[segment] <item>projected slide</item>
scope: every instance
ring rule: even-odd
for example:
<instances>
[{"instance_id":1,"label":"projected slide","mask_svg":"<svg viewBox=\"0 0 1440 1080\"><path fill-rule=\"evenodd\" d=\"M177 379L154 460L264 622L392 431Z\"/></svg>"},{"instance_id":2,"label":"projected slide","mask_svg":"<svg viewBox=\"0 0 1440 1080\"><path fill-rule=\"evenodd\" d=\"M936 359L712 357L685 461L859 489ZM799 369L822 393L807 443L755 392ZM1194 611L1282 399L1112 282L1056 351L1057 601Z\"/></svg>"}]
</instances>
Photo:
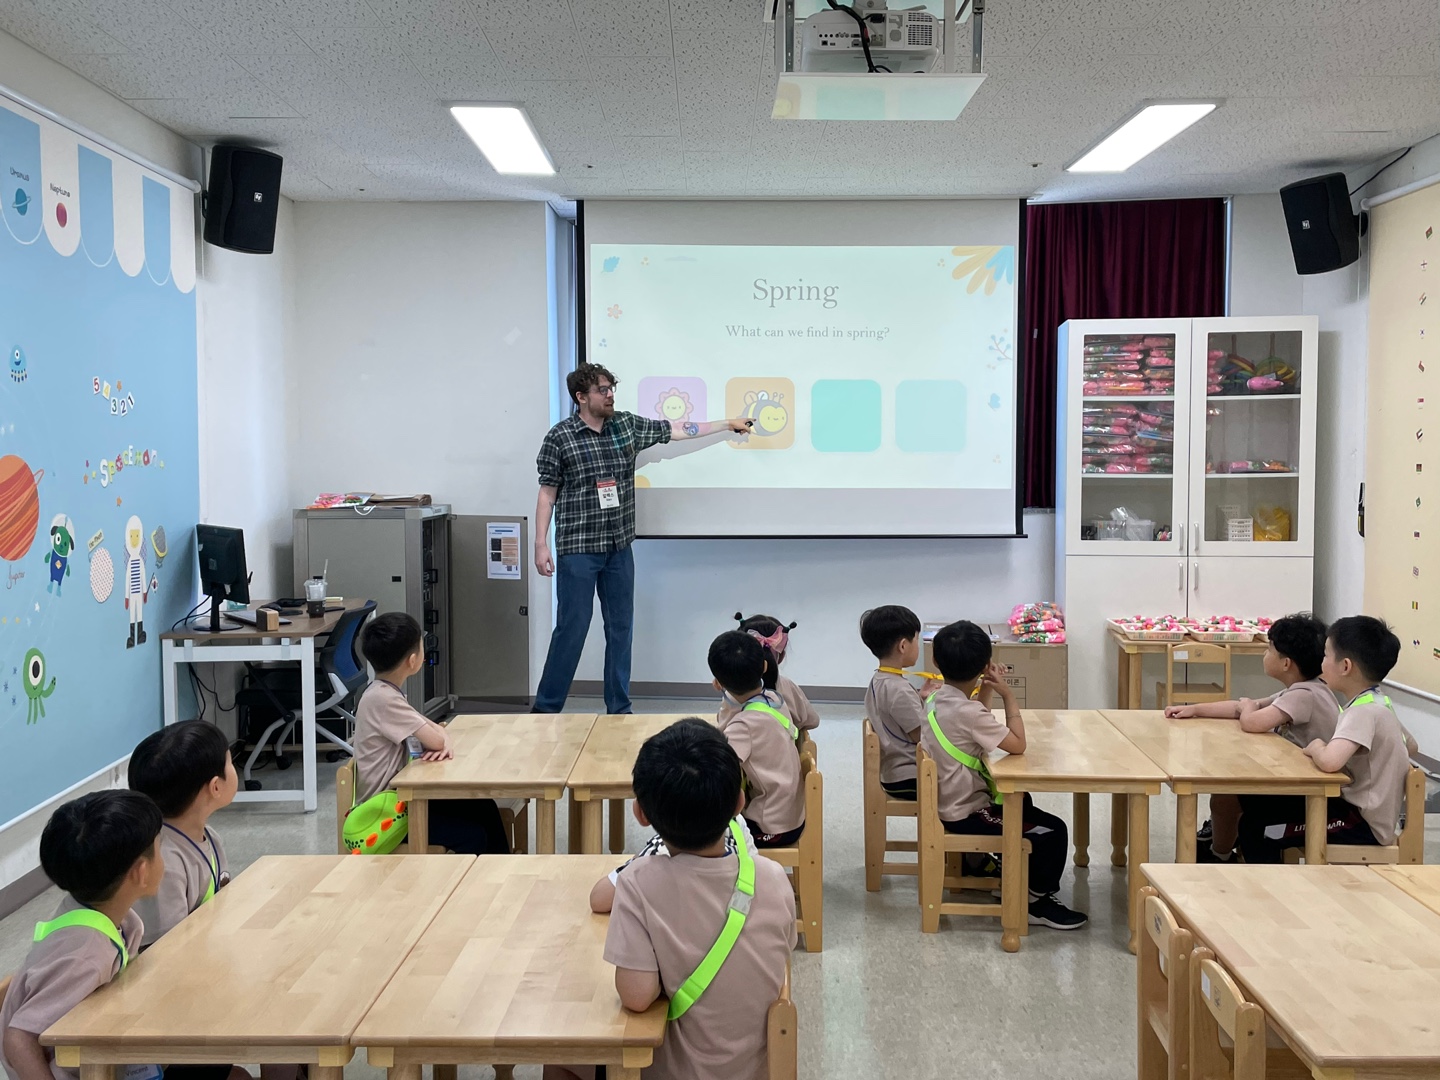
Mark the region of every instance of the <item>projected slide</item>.
<instances>
[{"instance_id":1,"label":"projected slide","mask_svg":"<svg viewBox=\"0 0 1440 1080\"><path fill-rule=\"evenodd\" d=\"M619 379L617 407L672 422L742 416L754 419L754 433L717 446L680 443L645 453L636 480L641 489L881 489L1010 492L1014 484L1015 250L1012 246L794 247L591 244L589 253L590 359L611 369Z\"/></svg>"}]
</instances>

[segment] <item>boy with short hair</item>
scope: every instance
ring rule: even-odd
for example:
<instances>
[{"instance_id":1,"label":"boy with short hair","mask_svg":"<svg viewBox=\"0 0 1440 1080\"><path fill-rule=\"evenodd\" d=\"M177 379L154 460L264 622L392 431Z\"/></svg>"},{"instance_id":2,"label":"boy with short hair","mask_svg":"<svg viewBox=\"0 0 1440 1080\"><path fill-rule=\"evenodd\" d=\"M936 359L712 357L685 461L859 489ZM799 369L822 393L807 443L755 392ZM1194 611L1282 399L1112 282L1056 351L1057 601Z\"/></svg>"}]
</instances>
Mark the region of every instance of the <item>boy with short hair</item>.
<instances>
[{"instance_id":1,"label":"boy with short hair","mask_svg":"<svg viewBox=\"0 0 1440 1080\"><path fill-rule=\"evenodd\" d=\"M51 921L37 925L35 943L12 981L0 1013L0 1062L11 1080L76 1080L78 1072L57 1066L51 1049L41 1046L38 1036L94 991L112 980L138 951L145 930L141 919L132 909L137 900L154 895L162 882L165 869L156 841L162 827L162 813L148 797L135 791L108 790L84 795L57 808L46 825L40 841L40 862L48 878L67 893Z\"/></svg>"},{"instance_id":2,"label":"boy with short hair","mask_svg":"<svg viewBox=\"0 0 1440 1080\"><path fill-rule=\"evenodd\" d=\"M1171 718L1205 717L1238 720L1243 731L1258 733L1276 731L1302 748L1315 738L1327 740L1333 736L1340 709L1334 693L1320 677L1326 638L1326 625L1309 613L1286 616L1275 621L1268 632L1269 643L1262 661L1266 675L1285 685L1279 693L1257 700L1247 699L1169 707L1164 714ZM1233 856L1243 802L1250 797L1218 794L1210 796L1211 823L1197 835L1197 862L1229 862Z\"/></svg>"},{"instance_id":3,"label":"boy with short hair","mask_svg":"<svg viewBox=\"0 0 1440 1080\"><path fill-rule=\"evenodd\" d=\"M438 761L454 758L446 729L412 708L403 690L404 683L424 666L423 632L418 622L405 612L388 612L375 617L362 631L361 652L377 674L374 681L363 691L356 710L355 751L355 806L390 788L395 777L411 759L406 740L414 738L422 749L421 760ZM429 838L415 839L415 850L423 851L427 842L460 854L508 853L510 849L495 801L486 799L429 801Z\"/></svg>"},{"instance_id":4,"label":"boy with short hair","mask_svg":"<svg viewBox=\"0 0 1440 1080\"><path fill-rule=\"evenodd\" d=\"M729 631L714 639L707 656L716 689L722 691L726 698L718 717L719 728L741 760L748 802L744 817L758 847L788 847L796 842L804 828L804 792L801 782L800 758L795 745L796 728L784 702L763 684L768 662L762 644L747 632Z\"/></svg>"},{"instance_id":5,"label":"boy with short hair","mask_svg":"<svg viewBox=\"0 0 1440 1080\"><path fill-rule=\"evenodd\" d=\"M925 697L905 678L905 670L918 663L921 653L921 622L912 610L898 605L886 605L865 612L861 617L860 634L863 642L880 663L868 686L865 699L866 714L874 727L880 746L880 780L882 788L893 798L911 800L917 799L915 749L926 721Z\"/></svg>"},{"instance_id":6,"label":"boy with short hair","mask_svg":"<svg viewBox=\"0 0 1440 1080\"><path fill-rule=\"evenodd\" d=\"M927 697L927 724L921 734L921 744L936 763L939 815L946 832L1000 836L1003 832L1002 797L996 792L986 759L997 748L1014 755L1026 751L1025 731L1019 708L999 666L992 663L992 644L988 632L972 622L961 620L940 629L931 645L935 664L945 681ZM1038 809L1026 793L1023 804L1024 837L1033 845L1029 859L1029 923L1064 930L1078 929L1086 924L1088 917L1063 905L1057 895L1068 854L1068 828L1062 819ZM991 710L992 695L999 692L1006 713L1003 723Z\"/></svg>"},{"instance_id":7,"label":"boy with short hair","mask_svg":"<svg viewBox=\"0 0 1440 1080\"><path fill-rule=\"evenodd\" d=\"M742 762L722 734L699 718L687 718L654 735L641 747L633 771L634 815L642 826L654 826L669 857L636 857L625 865L614 884L603 878L592 895L592 909L611 912L604 956L616 966L615 986L626 1009L644 1011L664 992L670 999L670 1023L643 1080L764 1080L767 1075L767 1012L779 994L796 941L794 893L782 866L766 858L755 857L736 818L744 804ZM735 909L745 911L739 933L710 981L693 979ZM590 1075L590 1071L546 1066L545 1079ZM753 871L752 891L746 896L742 870L747 864Z\"/></svg>"},{"instance_id":8,"label":"boy with short hair","mask_svg":"<svg viewBox=\"0 0 1440 1080\"><path fill-rule=\"evenodd\" d=\"M166 869L157 895L140 900L135 906L145 925L144 948L151 945L225 886L231 880L225 851L218 835L207 825L213 813L232 803L239 784L225 736L213 725L198 719L164 727L143 739L133 751L128 770L130 788L152 798L164 817L158 847Z\"/></svg>"},{"instance_id":9,"label":"boy with short hair","mask_svg":"<svg viewBox=\"0 0 1440 1080\"><path fill-rule=\"evenodd\" d=\"M1303 749L1321 771L1334 773L1346 770L1352 779L1327 806L1327 843L1362 845L1395 843L1413 742L1378 687L1398 660L1401 642L1383 621L1366 615L1338 619L1328 630L1321 673L1326 684L1349 703L1341 713L1331 738L1313 738ZM1241 803L1240 844L1246 862L1282 862L1284 849L1305 846L1305 807L1303 798L1245 796Z\"/></svg>"}]
</instances>

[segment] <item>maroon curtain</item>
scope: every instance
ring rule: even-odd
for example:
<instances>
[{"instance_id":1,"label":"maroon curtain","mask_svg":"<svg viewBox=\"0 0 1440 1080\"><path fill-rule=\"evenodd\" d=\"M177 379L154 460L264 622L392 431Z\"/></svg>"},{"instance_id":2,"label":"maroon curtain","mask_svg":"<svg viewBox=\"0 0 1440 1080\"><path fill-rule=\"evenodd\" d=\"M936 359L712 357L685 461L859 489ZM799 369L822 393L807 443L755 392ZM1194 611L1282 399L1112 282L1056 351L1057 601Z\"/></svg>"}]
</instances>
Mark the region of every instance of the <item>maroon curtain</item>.
<instances>
[{"instance_id":1,"label":"maroon curtain","mask_svg":"<svg viewBox=\"0 0 1440 1080\"><path fill-rule=\"evenodd\" d=\"M1068 318L1206 317L1224 315L1225 209L1221 198L1076 204L1034 204L1027 206L1024 273L1023 326L1028 328L1020 397L1025 449L1023 493L1026 507L1054 507L1056 486L1057 329Z\"/></svg>"}]
</instances>

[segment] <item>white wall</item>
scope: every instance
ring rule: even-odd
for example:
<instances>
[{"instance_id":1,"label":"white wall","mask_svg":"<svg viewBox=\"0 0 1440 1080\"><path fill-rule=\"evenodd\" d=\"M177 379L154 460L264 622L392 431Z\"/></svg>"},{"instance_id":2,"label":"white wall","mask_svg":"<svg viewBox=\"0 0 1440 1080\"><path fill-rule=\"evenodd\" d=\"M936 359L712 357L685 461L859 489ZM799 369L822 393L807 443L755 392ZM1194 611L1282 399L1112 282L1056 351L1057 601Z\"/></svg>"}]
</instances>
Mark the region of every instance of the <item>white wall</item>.
<instances>
[{"instance_id":1,"label":"white wall","mask_svg":"<svg viewBox=\"0 0 1440 1080\"><path fill-rule=\"evenodd\" d=\"M547 263L547 206L543 203L305 203L294 206L294 284L286 379L289 501L299 507L320 491L427 492L459 513L533 516L537 490L534 458L550 422L551 324ZM549 640L550 583L531 574L532 686Z\"/></svg>"}]
</instances>

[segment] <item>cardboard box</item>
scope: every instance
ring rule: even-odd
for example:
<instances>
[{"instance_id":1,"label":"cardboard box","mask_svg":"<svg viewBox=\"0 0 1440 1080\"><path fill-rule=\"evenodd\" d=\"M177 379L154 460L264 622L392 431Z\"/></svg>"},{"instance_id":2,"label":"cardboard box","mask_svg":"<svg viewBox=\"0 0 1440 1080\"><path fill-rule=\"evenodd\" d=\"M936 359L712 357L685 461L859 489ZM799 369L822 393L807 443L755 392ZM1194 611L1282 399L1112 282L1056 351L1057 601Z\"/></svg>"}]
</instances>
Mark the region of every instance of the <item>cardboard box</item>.
<instances>
[{"instance_id":1,"label":"cardboard box","mask_svg":"<svg viewBox=\"0 0 1440 1080\"><path fill-rule=\"evenodd\" d=\"M1068 709L1068 651L1066 645L1034 645L1016 643L1007 624L992 624L986 626L994 643L994 660L1006 668L1006 680L1014 692L1018 706L1023 709ZM931 643L933 633L941 624L926 624L923 631L923 665L925 670L934 671Z\"/></svg>"}]
</instances>

